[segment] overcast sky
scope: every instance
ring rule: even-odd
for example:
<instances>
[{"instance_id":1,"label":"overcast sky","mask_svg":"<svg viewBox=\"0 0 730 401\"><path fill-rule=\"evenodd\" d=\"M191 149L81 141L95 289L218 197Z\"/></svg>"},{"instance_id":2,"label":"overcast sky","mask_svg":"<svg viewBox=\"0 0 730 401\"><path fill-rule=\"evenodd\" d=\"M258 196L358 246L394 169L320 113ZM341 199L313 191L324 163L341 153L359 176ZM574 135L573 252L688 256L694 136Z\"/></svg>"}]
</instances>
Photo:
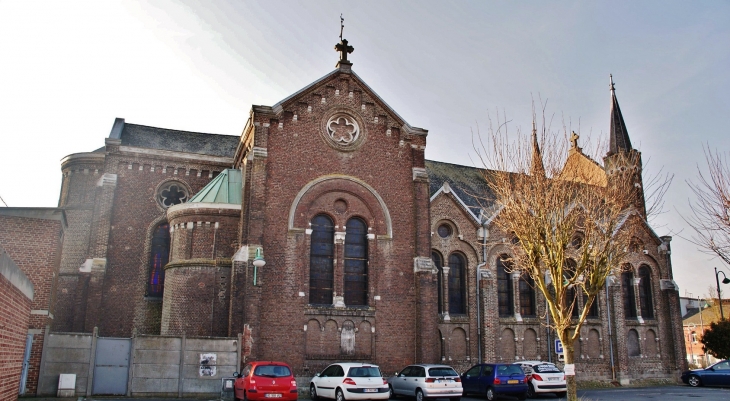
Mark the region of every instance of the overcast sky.
<instances>
[{"instance_id":1,"label":"overcast sky","mask_svg":"<svg viewBox=\"0 0 730 401\"><path fill-rule=\"evenodd\" d=\"M691 235L680 215L687 212L691 196L685 181L695 179L698 167L705 171L703 145L722 152L730 152L730 1L302 1L0 1L0 195L9 206L57 206L61 180L60 159L68 154L93 150L103 146L116 116L130 123L199 132L240 135L252 104L272 105L333 70L338 57L333 47L338 40L340 12L345 16L344 36L354 47L353 70L411 125L429 129L426 157L433 160L473 165L472 130L488 125L488 116L505 113L515 128L530 128L532 97L547 99L548 116L556 116L552 127L557 133L564 121L585 138L606 141L609 124L609 73L613 74L618 97L633 146L641 150L647 173L670 172L676 177L665 199L666 212L652 221L658 235L674 235L672 259L681 294L705 295L714 283L713 266L729 269L682 238Z\"/></svg>"}]
</instances>

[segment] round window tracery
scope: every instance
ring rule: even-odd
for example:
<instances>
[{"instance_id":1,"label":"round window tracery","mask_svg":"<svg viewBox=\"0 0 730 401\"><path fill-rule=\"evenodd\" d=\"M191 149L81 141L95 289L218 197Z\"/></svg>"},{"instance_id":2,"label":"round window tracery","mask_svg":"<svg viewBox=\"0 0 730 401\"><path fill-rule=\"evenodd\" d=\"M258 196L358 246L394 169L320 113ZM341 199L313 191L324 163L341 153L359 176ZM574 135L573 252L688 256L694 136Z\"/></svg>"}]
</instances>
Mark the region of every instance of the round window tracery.
<instances>
[{"instance_id":1,"label":"round window tracery","mask_svg":"<svg viewBox=\"0 0 730 401\"><path fill-rule=\"evenodd\" d=\"M356 120L352 117L343 113L338 113L331 117L326 123L327 133L331 140L340 145L349 145L355 143L360 134L360 129Z\"/></svg>"},{"instance_id":2,"label":"round window tracery","mask_svg":"<svg viewBox=\"0 0 730 401\"><path fill-rule=\"evenodd\" d=\"M187 188L183 184L173 181L165 184L160 187L158 193L158 201L164 208L168 208L172 206L186 202L189 196Z\"/></svg>"},{"instance_id":3,"label":"round window tracery","mask_svg":"<svg viewBox=\"0 0 730 401\"><path fill-rule=\"evenodd\" d=\"M442 238L447 238L451 236L453 232L453 231L450 225L446 224L441 224L437 229L438 235Z\"/></svg>"}]
</instances>

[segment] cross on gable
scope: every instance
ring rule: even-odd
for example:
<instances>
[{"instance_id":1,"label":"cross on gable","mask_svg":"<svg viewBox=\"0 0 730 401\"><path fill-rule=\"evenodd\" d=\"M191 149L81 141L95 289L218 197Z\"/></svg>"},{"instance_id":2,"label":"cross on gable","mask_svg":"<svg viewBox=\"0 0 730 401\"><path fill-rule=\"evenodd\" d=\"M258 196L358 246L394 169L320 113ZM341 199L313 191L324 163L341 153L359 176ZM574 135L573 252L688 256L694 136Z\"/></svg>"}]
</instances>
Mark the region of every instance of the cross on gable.
<instances>
[{"instance_id":1,"label":"cross on gable","mask_svg":"<svg viewBox=\"0 0 730 401\"><path fill-rule=\"evenodd\" d=\"M352 53L354 51L354 47L348 45L348 43L347 39L342 39L341 42L335 45L335 50L339 52L340 52L340 61L348 61L347 56L348 53Z\"/></svg>"}]
</instances>

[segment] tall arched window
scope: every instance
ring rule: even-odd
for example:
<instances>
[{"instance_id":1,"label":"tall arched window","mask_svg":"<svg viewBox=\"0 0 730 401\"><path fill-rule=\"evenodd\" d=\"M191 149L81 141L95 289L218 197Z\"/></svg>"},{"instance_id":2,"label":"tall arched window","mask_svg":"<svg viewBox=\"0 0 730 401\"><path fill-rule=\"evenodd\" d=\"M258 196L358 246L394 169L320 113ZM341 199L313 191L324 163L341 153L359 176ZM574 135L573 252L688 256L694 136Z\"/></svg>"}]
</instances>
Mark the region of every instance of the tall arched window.
<instances>
[{"instance_id":1,"label":"tall arched window","mask_svg":"<svg viewBox=\"0 0 730 401\"><path fill-rule=\"evenodd\" d=\"M653 319L654 317L653 303L651 279L651 273L650 268L646 265L642 265L638 271L640 280L639 289L640 306L642 318L649 319Z\"/></svg>"},{"instance_id":2,"label":"tall arched window","mask_svg":"<svg viewBox=\"0 0 730 401\"><path fill-rule=\"evenodd\" d=\"M333 300L333 292L334 270L333 260L334 254L334 226L331 218L325 215L316 215L311 222L310 271L310 285L309 304L331 305Z\"/></svg>"},{"instance_id":3,"label":"tall arched window","mask_svg":"<svg viewBox=\"0 0 730 401\"><path fill-rule=\"evenodd\" d=\"M521 316L531 317L536 315L534 281L527 273L523 273L520 279L519 284L520 312Z\"/></svg>"},{"instance_id":4,"label":"tall arched window","mask_svg":"<svg viewBox=\"0 0 730 401\"><path fill-rule=\"evenodd\" d=\"M580 315L580 311L577 296L576 287L570 287L566 289L565 301L567 305L573 304L572 308L571 317L577 317ZM569 280L574 276L577 269L577 262L572 259L567 259L565 264L564 273L564 277L566 281Z\"/></svg>"},{"instance_id":5,"label":"tall arched window","mask_svg":"<svg viewBox=\"0 0 730 401\"><path fill-rule=\"evenodd\" d=\"M629 270L621 273L622 287L622 292L624 308L625 318L637 318L635 301L634 282L634 277L633 270Z\"/></svg>"},{"instance_id":6,"label":"tall arched window","mask_svg":"<svg viewBox=\"0 0 730 401\"><path fill-rule=\"evenodd\" d=\"M363 306L368 305L368 255L367 226L364 221L358 218L350 218L346 224L346 230L344 256L344 301L347 306Z\"/></svg>"},{"instance_id":7,"label":"tall arched window","mask_svg":"<svg viewBox=\"0 0 730 401\"><path fill-rule=\"evenodd\" d=\"M587 315L588 318L596 318L600 317L599 315L599 311L598 306L600 296L596 295ZM585 305L588 301L588 295L584 293L583 296L583 304Z\"/></svg>"},{"instance_id":8,"label":"tall arched window","mask_svg":"<svg viewBox=\"0 0 730 401\"><path fill-rule=\"evenodd\" d=\"M465 261L463 255L456 253L449 255L448 265L450 269L449 274L448 288L449 294L449 314L466 314L465 301Z\"/></svg>"},{"instance_id":9,"label":"tall arched window","mask_svg":"<svg viewBox=\"0 0 730 401\"><path fill-rule=\"evenodd\" d=\"M170 244L169 224L166 222L158 225L153 232L151 243L151 250L149 276L147 292L147 295L151 297L160 297L163 295L164 283L164 266L169 262Z\"/></svg>"},{"instance_id":10,"label":"tall arched window","mask_svg":"<svg viewBox=\"0 0 730 401\"><path fill-rule=\"evenodd\" d=\"M438 310L438 314L443 314L444 310L443 309L443 260L441 254L434 250L431 252L432 261L437 270L437 282L438 290L437 288Z\"/></svg>"},{"instance_id":11,"label":"tall arched window","mask_svg":"<svg viewBox=\"0 0 730 401\"><path fill-rule=\"evenodd\" d=\"M502 255L497 258L497 270L498 292L498 300L499 316L505 317L514 315L513 300L513 290L510 275L507 270L510 270L509 262L507 262L510 256Z\"/></svg>"}]
</instances>

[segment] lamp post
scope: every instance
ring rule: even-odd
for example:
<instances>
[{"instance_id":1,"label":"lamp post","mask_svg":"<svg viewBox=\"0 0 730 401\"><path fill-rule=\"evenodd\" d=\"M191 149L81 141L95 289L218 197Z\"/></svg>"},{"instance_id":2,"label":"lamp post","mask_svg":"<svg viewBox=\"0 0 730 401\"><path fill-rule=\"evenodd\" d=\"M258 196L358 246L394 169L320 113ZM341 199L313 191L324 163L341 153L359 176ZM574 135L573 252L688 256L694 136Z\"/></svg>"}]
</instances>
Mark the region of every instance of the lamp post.
<instances>
[{"instance_id":1,"label":"lamp post","mask_svg":"<svg viewBox=\"0 0 730 401\"><path fill-rule=\"evenodd\" d=\"M719 274L722 274L724 278L722 282L724 284L730 284L730 279L728 278L727 277L723 271L717 271L719 270L715 267L716 284L717 288L717 292L720 306L721 320L724 320L724 316L722 303L721 292L720 287Z\"/></svg>"}]
</instances>

